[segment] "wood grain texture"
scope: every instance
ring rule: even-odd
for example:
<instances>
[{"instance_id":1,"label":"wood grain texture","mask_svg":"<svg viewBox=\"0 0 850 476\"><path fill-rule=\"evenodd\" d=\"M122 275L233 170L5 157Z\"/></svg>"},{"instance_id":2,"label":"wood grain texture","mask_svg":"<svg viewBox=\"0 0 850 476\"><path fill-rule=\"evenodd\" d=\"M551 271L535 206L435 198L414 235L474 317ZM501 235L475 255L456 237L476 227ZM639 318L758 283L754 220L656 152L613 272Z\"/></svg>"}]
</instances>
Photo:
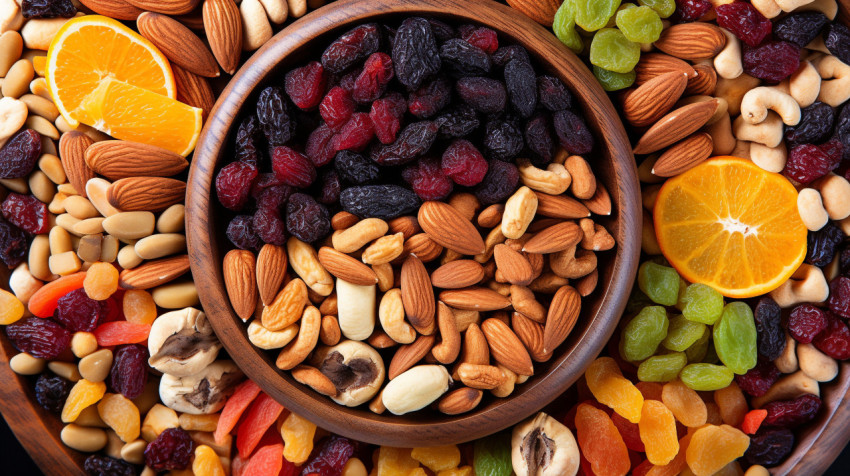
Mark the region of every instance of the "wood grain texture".
<instances>
[{"instance_id":1,"label":"wood grain texture","mask_svg":"<svg viewBox=\"0 0 850 476\"><path fill-rule=\"evenodd\" d=\"M269 41L243 66L224 91L210 115L195 153L190 173L187 200L187 235L193 270L204 308L218 335L240 368L268 393L284 405L330 431L372 443L407 447L454 443L475 439L511 426L552 401L580 377L585 367L599 354L614 331L632 285L638 263L640 227L640 199L634 159L622 125L611 102L585 66L546 29L506 6L487 0L390 0L379 2L341 0L301 18ZM250 109L259 90L271 81L278 81L286 70L313 58L335 37L356 25L369 21L396 21L408 15L430 15L459 23L479 23L498 30L508 41L525 46L547 71L562 78L578 99L600 145L594 169L610 192L615 212L600 221L618 238L617 250L600 259L600 287L592 298L586 300L579 324L549 362L537 366L537 375L506 399L488 399L472 412L454 417L428 411L406 416L376 415L365 408L344 408L294 381L288 373L276 370L272 356L252 346L246 338L246 327L231 309L222 278L222 259L226 244L222 232L226 225L209 199L216 167L242 108Z\"/></svg>"}]
</instances>

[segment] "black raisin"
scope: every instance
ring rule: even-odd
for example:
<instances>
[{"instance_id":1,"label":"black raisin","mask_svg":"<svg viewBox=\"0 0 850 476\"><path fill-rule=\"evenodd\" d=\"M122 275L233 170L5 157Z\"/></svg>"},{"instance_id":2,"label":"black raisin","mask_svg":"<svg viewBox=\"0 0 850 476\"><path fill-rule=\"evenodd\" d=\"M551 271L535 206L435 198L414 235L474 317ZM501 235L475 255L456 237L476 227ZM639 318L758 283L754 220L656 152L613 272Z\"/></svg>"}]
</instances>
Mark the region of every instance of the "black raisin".
<instances>
[{"instance_id":1,"label":"black raisin","mask_svg":"<svg viewBox=\"0 0 850 476\"><path fill-rule=\"evenodd\" d=\"M46 373L42 373L37 380L35 386L35 393L36 399L41 406L47 410L57 414L62 412L63 407L73 385L70 381L56 375L49 375Z\"/></svg>"},{"instance_id":2,"label":"black raisin","mask_svg":"<svg viewBox=\"0 0 850 476\"><path fill-rule=\"evenodd\" d=\"M498 48L498 49L492 56L492 63L499 67L503 67L508 64L512 60L516 59L531 63L530 62L530 58L528 52L524 47L517 45L511 45Z\"/></svg>"},{"instance_id":3,"label":"black raisin","mask_svg":"<svg viewBox=\"0 0 850 476\"><path fill-rule=\"evenodd\" d=\"M389 145L377 144L370 151L372 159L382 165L399 165L407 163L428 152L436 139L439 127L435 121L421 121L408 124L398 135L396 141Z\"/></svg>"},{"instance_id":4,"label":"black raisin","mask_svg":"<svg viewBox=\"0 0 850 476\"><path fill-rule=\"evenodd\" d=\"M331 229L330 217L327 208L322 205L308 195L300 193L296 193L291 196L287 202L286 215L286 227L288 232L300 240L309 243L317 241L323 238L329 234Z\"/></svg>"},{"instance_id":5,"label":"black raisin","mask_svg":"<svg viewBox=\"0 0 850 476\"><path fill-rule=\"evenodd\" d=\"M754 310L754 316L757 332L758 353L763 357L769 360L774 360L780 356L785 348L786 343L785 336L781 323L781 309L774 300L769 297L763 297L758 302Z\"/></svg>"},{"instance_id":6,"label":"black raisin","mask_svg":"<svg viewBox=\"0 0 850 476\"><path fill-rule=\"evenodd\" d=\"M137 474L132 465L124 461L97 454L88 456L84 463L84 469L89 476L134 476Z\"/></svg>"},{"instance_id":7,"label":"black raisin","mask_svg":"<svg viewBox=\"0 0 850 476\"><path fill-rule=\"evenodd\" d=\"M815 266L822 267L830 263L835 255L837 248L845 239L845 235L840 228L832 223L829 223L820 230L808 233L808 244L807 253L805 261L810 264Z\"/></svg>"},{"instance_id":8,"label":"black raisin","mask_svg":"<svg viewBox=\"0 0 850 476\"><path fill-rule=\"evenodd\" d=\"M0 217L0 258L7 267L14 268L26 259L28 248L28 237L26 233L16 226L8 222L2 217Z\"/></svg>"},{"instance_id":9,"label":"black raisin","mask_svg":"<svg viewBox=\"0 0 850 476\"><path fill-rule=\"evenodd\" d=\"M537 106L538 100L538 92L535 72L531 65L527 62L519 60L512 60L505 66L504 73L505 84L509 99L513 108L521 117L526 118L530 117L533 113Z\"/></svg>"},{"instance_id":10,"label":"black raisin","mask_svg":"<svg viewBox=\"0 0 850 476\"><path fill-rule=\"evenodd\" d=\"M790 453L793 448L795 439L792 431L785 428L761 428L756 434L751 436L749 446L744 456L749 463L754 465L773 466L779 463Z\"/></svg>"},{"instance_id":11,"label":"black raisin","mask_svg":"<svg viewBox=\"0 0 850 476\"><path fill-rule=\"evenodd\" d=\"M285 145L292 137L296 126L289 113L286 99L281 88L271 86L264 89L260 94L257 105L257 112L259 121L261 125L269 146L273 147Z\"/></svg>"},{"instance_id":12,"label":"black raisin","mask_svg":"<svg viewBox=\"0 0 850 476\"><path fill-rule=\"evenodd\" d=\"M0 150L0 179L20 178L28 175L33 169L37 160L41 154L41 135L33 129L24 129L12 136Z\"/></svg>"},{"instance_id":13,"label":"black raisin","mask_svg":"<svg viewBox=\"0 0 850 476\"><path fill-rule=\"evenodd\" d=\"M359 26L342 35L330 45L322 54L321 63L326 70L332 73L341 73L379 50L380 42L379 26L373 23Z\"/></svg>"},{"instance_id":14,"label":"black raisin","mask_svg":"<svg viewBox=\"0 0 850 476\"><path fill-rule=\"evenodd\" d=\"M820 143L824 141L829 137L833 130L834 120L834 109L829 105L818 101L806 107L801 110L801 121L795 126L786 128L785 137L788 142L789 148L800 144L815 143Z\"/></svg>"},{"instance_id":15,"label":"black raisin","mask_svg":"<svg viewBox=\"0 0 850 476\"><path fill-rule=\"evenodd\" d=\"M436 122L439 127L439 138L444 139L452 139L465 137L471 133L480 126L480 121L474 109L470 106L466 104L460 104L437 117Z\"/></svg>"},{"instance_id":16,"label":"black raisin","mask_svg":"<svg viewBox=\"0 0 850 476\"><path fill-rule=\"evenodd\" d=\"M341 190L341 185L338 173L332 168L327 168L320 173L319 182L319 191L317 195L317 199L321 204L330 205L334 204L338 201Z\"/></svg>"},{"instance_id":17,"label":"black raisin","mask_svg":"<svg viewBox=\"0 0 850 476\"><path fill-rule=\"evenodd\" d=\"M481 203L487 205L501 202L507 199L516 190L519 180L519 174L518 170L514 164L497 160L490 161L488 171L483 180L475 189L475 194Z\"/></svg>"},{"instance_id":18,"label":"black raisin","mask_svg":"<svg viewBox=\"0 0 850 476\"><path fill-rule=\"evenodd\" d=\"M392 58L398 80L410 90L417 90L427 78L438 73L441 67L441 61L435 38L430 24L427 20L417 17L406 19L399 28L396 34L392 50Z\"/></svg>"},{"instance_id":19,"label":"black raisin","mask_svg":"<svg viewBox=\"0 0 850 476\"><path fill-rule=\"evenodd\" d=\"M362 185L372 182L378 178L380 174L380 167L373 161L356 152L346 150L338 153L334 160L334 166L340 178L349 183L356 185Z\"/></svg>"},{"instance_id":20,"label":"black raisin","mask_svg":"<svg viewBox=\"0 0 850 476\"><path fill-rule=\"evenodd\" d=\"M262 156L262 148L263 134L261 130L259 121L255 115L250 115L241 122L238 129L236 137L235 156L236 160L250 163L256 166L260 163Z\"/></svg>"},{"instance_id":21,"label":"black raisin","mask_svg":"<svg viewBox=\"0 0 850 476\"><path fill-rule=\"evenodd\" d=\"M538 94L541 105L552 112L558 112L572 107L572 95L562 81L554 77L545 75L539 77L537 80Z\"/></svg>"},{"instance_id":22,"label":"black raisin","mask_svg":"<svg viewBox=\"0 0 850 476\"><path fill-rule=\"evenodd\" d=\"M560 143L571 155L583 155L588 153L592 150L594 142L593 137L584 120L580 117L568 110L562 110L553 114L553 124Z\"/></svg>"},{"instance_id":23,"label":"black raisin","mask_svg":"<svg viewBox=\"0 0 850 476\"><path fill-rule=\"evenodd\" d=\"M832 138L843 144L843 160L850 160L850 103L848 103L843 106L835 124L835 132Z\"/></svg>"},{"instance_id":24,"label":"black raisin","mask_svg":"<svg viewBox=\"0 0 850 476\"><path fill-rule=\"evenodd\" d=\"M774 23L773 31L776 38L796 45L802 48L806 46L820 34L823 28L829 21L827 17L823 13L817 12L804 12L800 13L794 13Z\"/></svg>"},{"instance_id":25,"label":"black raisin","mask_svg":"<svg viewBox=\"0 0 850 476\"><path fill-rule=\"evenodd\" d=\"M550 120L547 114L543 113L538 113L526 123L524 134L526 143L529 149L538 156L534 162L536 166L543 166L551 162L554 152L554 141L552 136Z\"/></svg>"},{"instance_id":26,"label":"black raisin","mask_svg":"<svg viewBox=\"0 0 850 476\"><path fill-rule=\"evenodd\" d=\"M455 38L447 41L440 47L440 57L449 70L455 77L478 76L489 74L492 64L489 55L483 50L459 38Z\"/></svg>"},{"instance_id":27,"label":"black raisin","mask_svg":"<svg viewBox=\"0 0 850 476\"><path fill-rule=\"evenodd\" d=\"M451 101L452 85L446 78L442 77L430 82L409 95L408 102L408 108L410 113L419 118L425 119L430 118L442 111Z\"/></svg>"},{"instance_id":28,"label":"black raisin","mask_svg":"<svg viewBox=\"0 0 850 476\"><path fill-rule=\"evenodd\" d=\"M420 205L420 200L413 191L397 185L366 185L351 187L343 190L340 196L340 202L344 210L363 218L380 218L386 220L415 212Z\"/></svg>"},{"instance_id":29,"label":"black raisin","mask_svg":"<svg viewBox=\"0 0 850 476\"><path fill-rule=\"evenodd\" d=\"M483 77L467 77L459 79L456 85L456 90L461 99L477 111L487 114L496 114L505 110L507 99L507 94L505 86L502 82L494 79Z\"/></svg>"},{"instance_id":30,"label":"black raisin","mask_svg":"<svg viewBox=\"0 0 850 476\"><path fill-rule=\"evenodd\" d=\"M824 42L830 53L846 64L850 64L850 28L840 23L835 22L827 26Z\"/></svg>"},{"instance_id":31,"label":"black raisin","mask_svg":"<svg viewBox=\"0 0 850 476\"><path fill-rule=\"evenodd\" d=\"M237 248L249 250L258 250L261 244L260 239L254 230L252 223L254 218L250 215L238 215L231 220L227 227L226 234L228 238Z\"/></svg>"},{"instance_id":32,"label":"black raisin","mask_svg":"<svg viewBox=\"0 0 850 476\"><path fill-rule=\"evenodd\" d=\"M444 22L433 18L429 18L427 19L431 27L434 35L438 42L445 42L453 38L456 38L458 35L457 31L451 26Z\"/></svg>"},{"instance_id":33,"label":"black raisin","mask_svg":"<svg viewBox=\"0 0 850 476\"><path fill-rule=\"evenodd\" d=\"M76 14L77 10L71 0L23 0L21 4L21 12L23 17L28 19L35 18L58 18L56 17L71 18Z\"/></svg>"},{"instance_id":34,"label":"black raisin","mask_svg":"<svg viewBox=\"0 0 850 476\"><path fill-rule=\"evenodd\" d=\"M523 135L519 128L512 122L507 120L497 119L487 123L485 129L485 135L483 140L484 150L489 158L497 159L503 161L507 161L512 159L520 153L524 147Z\"/></svg>"}]
</instances>

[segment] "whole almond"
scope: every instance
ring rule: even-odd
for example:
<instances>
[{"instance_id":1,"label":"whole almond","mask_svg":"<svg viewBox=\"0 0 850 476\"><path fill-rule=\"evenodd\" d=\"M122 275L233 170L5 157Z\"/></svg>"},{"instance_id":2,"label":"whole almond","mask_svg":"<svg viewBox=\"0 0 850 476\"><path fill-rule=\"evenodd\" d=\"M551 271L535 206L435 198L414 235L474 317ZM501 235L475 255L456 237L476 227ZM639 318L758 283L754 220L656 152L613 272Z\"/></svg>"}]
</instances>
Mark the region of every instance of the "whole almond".
<instances>
[{"instance_id":1,"label":"whole almond","mask_svg":"<svg viewBox=\"0 0 850 476\"><path fill-rule=\"evenodd\" d=\"M331 225L333 230L338 231L343 230L352 226L360 220L357 216L345 211L340 211L334 215L331 219Z\"/></svg>"},{"instance_id":2,"label":"whole almond","mask_svg":"<svg viewBox=\"0 0 850 476\"><path fill-rule=\"evenodd\" d=\"M467 387L461 387L448 393L441 398L437 405L438 410L443 413L449 415L453 415L462 414L470 411L476 407L480 402L483 396L483 391L478 389L474 389Z\"/></svg>"},{"instance_id":3,"label":"whole almond","mask_svg":"<svg viewBox=\"0 0 850 476\"><path fill-rule=\"evenodd\" d=\"M611 198L605 186L597 181L597 186L595 194L589 199L581 201L593 214L604 216L610 215L612 211L612 207Z\"/></svg>"},{"instance_id":4,"label":"whole almond","mask_svg":"<svg viewBox=\"0 0 850 476\"><path fill-rule=\"evenodd\" d=\"M494 257L497 268L507 282L522 286L527 286L534 278L534 272L528 260L520 253L503 244L497 244L494 249Z\"/></svg>"},{"instance_id":5,"label":"whole almond","mask_svg":"<svg viewBox=\"0 0 850 476\"><path fill-rule=\"evenodd\" d=\"M483 239L471 221L462 216L455 208L443 202L427 201L420 208L418 214L418 223L431 239L446 248L454 250L464 255L476 255L484 252L485 248Z\"/></svg>"},{"instance_id":6,"label":"whole almond","mask_svg":"<svg viewBox=\"0 0 850 476\"><path fill-rule=\"evenodd\" d=\"M292 377L298 382L311 388L320 394L332 397L336 396L338 392L332 381L317 368L301 364L292 369Z\"/></svg>"},{"instance_id":7,"label":"whole almond","mask_svg":"<svg viewBox=\"0 0 850 476\"><path fill-rule=\"evenodd\" d=\"M195 74L206 77L216 77L220 74L217 62L210 51L198 37L188 28L177 21L165 15L148 11L140 15L137 20L137 26L141 34L155 45L172 62Z\"/></svg>"},{"instance_id":8,"label":"whole almond","mask_svg":"<svg viewBox=\"0 0 850 476\"><path fill-rule=\"evenodd\" d=\"M135 21L138 16L145 11L137 7L124 0L80 0L81 3L96 13L110 17L118 20Z\"/></svg>"},{"instance_id":9,"label":"whole almond","mask_svg":"<svg viewBox=\"0 0 850 476\"><path fill-rule=\"evenodd\" d=\"M693 67L685 61L663 53L655 53L643 54L635 68L636 77L635 84L640 86L658 76L664 74L675 71L682 72L689 78L695 77L697 74Z\"/></svg>"},{"instance_id":10,"label":"whole almond","mask_svg":"<svg viewBox=\"0 0 850 476\"><path fill-rule=\"evenodd\" d=\"M478 365L466 363L461 363L458 368L458 375L462 383L471 388L486 390L494 389L499 386L506 380L507 376L498 367L490 365Z\"/></svg>"},{"instance_id":11,"label":"whole almond","mask_svg":"<svg viewBox=\"0 0 850 476\"><path fill-rule=\"evenodd\" d=\"M431 282L434 287L446 289L458 289L463 288L477 284L484 278L484 270L480 263L473 260L460 259L450 262L436 269L431 275Z\"/></svg>"},{"instance_id":12,"label":"whole almond","mask_svg":"<svg viewBox=\"0 0 850 476\"><path fill-rule=\"evenodd\" d=\"M429 353L435 341L435 336L431 335L420 335L413 343L400 346L394 355L387 371L387 377L391 380L417 364L421 360Z\"/></svg>"},{"instance_id":13,"label":"whole almond","mask_svg":"<svg viewBox=\"0 0 850 476\"><path fill-rule=\"evenodd\" d=\"M445 248L436 242L426 233L419 233L405 240L401 257L396 261L400 261L410 255L415 255L423 262L429 262L438 258Z\"/></svg>"},{"instance_id":14,"label":"whole almond","mask_svg":"<svg viewBox=\"0 0 850 476\"><path fill-rule=\"evenodd\" d=\"M403 307L410 323L419 333L430 334L435 331L435 301L433 288L427 271L422 262L418 257L411 255L404 262L401 269L400 285Z\"/></svg>"},{"instance_id":15,"label":"whole almond","mask_svg":"<svg viewBox=\"0 0 850 476\"><path fill-rule=\"evenodd\" d=\"M573 328L580 313L581 307L581 299L579 293L572 286L564 285L555 294L550 305L544 329L544 344L543 351L546 353L552 353L567 337Z\"/></svg>"},{"instance_id":16,"label":"whole almond","mask_svg":"<svg viewBox=\"0 0 850 476\"><path fill-rule=\"evenodd\" d=\"M526 253L540 253L547 254L565 250L575 246L581 241L583 234L579 226L573 222L561 222L545 229L539 232L526 242L522 249Z\"/></svg>"},{"instance_id":17,"label":"whole almond","mask_svg":"<svg viewBox=\"0 0 850 476\"><path fill-rule=\"evenodd\" d=\"M470 323L464 334L464 339L459 362L464 363L479 364L484 365L489 363L490 359L490 353L486 338L479 325L475 323Z\"/></svg>"},{"instance_id":18,"label":"whole almond","mask_svg":"<svg viewBox=\"0 0 850 476\"><path fill-rule=\"evenodd\" d=\"M84 134L77 131L70 131L63 134L60 139L59 146L59 153L62 165L68 180L77 192L84 197L87 197L86 193L85 186L89 179L94 178L95 174L87 164L85 159L87 149L95 142Z\"/></svg>"},{"instance_id":19,"label":"whole almond","mask_svg":"<svg viewBox=\"0 0 850 476\"><path fill-rule=\"evenodd\" d=\"M404 217L399 217L388 222L389 230L387 231L391 234L402 233L406 241L422 231L420 226L416 217L410 216L402 216Z\"/></svg>"},{"instance_id":20,"label":"whole almond","mask_svg":"<svg viewBox=\"0 0 850 476\"><path fill-rule=\"evenodd\" d=\"M711 136L706 133L697 133L683 140L666 150L657 160L652 170L653 174L660 177L672 177L688 170L710 157L713 149L713 142Z\"/></svg>"},{"instance_id":21,"label":"whole almond","mask_svg":"<svg viewBox=\"0 0 850 476\"><path fill-rule=\"evenodd\" d=\"M548 361L551 357L553 353L544 351L544 327L542 324L535 322L524 315L515 311L512 315L511 324L513 330L528 352L533 361L540 362Z\"/></svg>"},{"instance_id":22,"label":"whole almond","mask_svg":"<svg viewBox=\"0 0 850 476\"><path fill-rule=\"evenodd\" d=\"M131 177L118 180L109 187L107 194L107 198L110 204L121 211L143 211L160 212L175 204L182 202L185 195L186 183L179 180L159 177Z\"/></svg>"},{"instance_id":23,"label":"whole almond","mask_svg":"<svg viewBox=\"0 0 850 476\"><path fill-rule=\"evenodd\" d=\"M561 3L557 0L506 0L509 5L543 26L550 27L553 25L555 15Z\"/></svg>"},{"instance_id":24,"label":"whole almond","mask_svg":"<svg viewBox=\"0 0 850 476\"><path fill-rule=\"evenodd\" d=\"M694 22L674 25L664 30L659 38L654 44L658 49L668 54L681 59L694 61L705 58L713 58L723 49L726 43L726 37L718 27L704 22Z\"/></svg>"},{"instance_id":25,"label":"whole almond","mask_svg":"<svg viewBox=\"0 0 850 476\"><path fill-rule=\"evenodd\" d=\"M85 163L96 173L104 176L110 180L118 180L123 178L144 176L157 177L169 177L180 173L188 167L188 161L180 155L165 149L151 145L127 141L113 140L92 143L85 151Z\"/></svg>"},{"instance_id":26,"label":"whole almond","mask_svg":"<svg viewBox=\"0 0 850 476\"><path fill-rule=\"evenodd\" d=\"M590 216L590 212L587 207L580 202L572 198L562 195L550 195L539 192L535 192L538 199L538 203L537 214L547 217L562 219L571 219L582 218Z\"/></svg>"},{"instance_id":27,"label":"whole almond","mask_svg":"<svg viewBox=\"0 0 850 476\"><path fill-rule=\"evenodd\" d=\"M342 253L330 247L325 246L319 249L318 254L318 258L320 262L330 274L338 278L356 285L367 286L377 284L378 280L376 273L370 267L358 260L344 253Z\"/></svg>"},{"instance_id":28,"label":"whole almond","mask_svg":"<svg viewBox=\"0 0 850 476\"><path fill-rule=\"evenodd\" d=\"M176 86L177 100L191 106L199 108L203 110L204 119L209 114L215 102L215 98L210 85L206 79L183 68L175 64L171 64L174 75Z\"/></svg>"},{"instance_id":29,"label":"whole almond","mask_svg":"<svg viewBox=\"0 0 850 476\"><path fill-rule=\"evenodd\" d=\"M189 259L188 254L146 262L135 268L128 270L123 270L119 276L119 283L122 289L149 289L172 281L189 271Z\"/></svg>"},{"instance_id":30,"label":"whole almond","mask_svg":"<svg viewBox=\"0 0 850 476\"><path fill-rule=\"evenodd\" d=\"M719 106L719 99L698 102L678 108L666 115L652 126L640 139L634 149L634 154L649 154L655 152L675 143L680 140L691 135L704 125L713 115Z\"/></svg>"},{"instance_id":31,"label":"whole almond","mask_svg":"<svg viewBox=\"0 0 850 476\"><path fill-rule=\"evenodd\" d=\"M257 261L256 272L256 278L258 286L260 298L265 306L270 306L275 299L282 285L286 272L288 261L287 253L284 247L271 244L265 244L260 250Z\"/></svg>"},{"instance_id":32,"label":"whole almond","mask_svg":"<svg viewBox=\"0 0 850 476\"><path fill-rule=\"evenodd\" d=\"M712 95L714 94L717 81L717 73L713 66L705 64L698 64L693 67L697 72L697 77L689 78L685 94L688 95Z\"/></svg>"},{"instance_id":33,"label":"whole almond","mask_svg":"<svg viewBox=\"0 0 850 476\"><path fill-rule=\"evenodd\" d=\"M151 11L168 15L180 15L192 12L201 0L170 0L166 1L160 0L125 0L129 3L143 10Z\"/></svg>"},{"instance_id":34,"label":"whole almond","mask_svg":"<svg viewBox=\"0 0 850 476\"><path fill-rule=\"evenodd\" d=\"M528 376L533 375L534 368L530 356L522 343L517 336L505 322L495 318L491 318L486 320L482 323L481 328L487 340L491 356L499 363L519 375L524 375Z\"/></svg>"},{"instance_id":35,"label":"whole almond","mask_svg":"<svg viewBox=\"0 0 850 476\"><path fill-rule=\"evenodd\" d=\"M233 0L205 0L202 7L203 23L212 52L223 70L229 74L233 75L238 67L242 48L242 22L238 7Z\"/></svg>"},{"instance_id":36,"label":"whole almond","mask_svg":"<svg viewBox=\"0 0 850 476\"><path fill-rule=\"evenodd\" d=\"M251 251L234 249L226 254L223 261L223 275L229 299L236 313L243 321L247 321L254 313L257 302L257 290L255 276L256 259Z\"/></svg>"},{"instance_id":37,"label":"whole almond","mask_svg":"<svg viewBox=\"0 0 850 476\"><path fill-rule=\"evenodd\" d=\"M463 310L492 311L503 309L510 306L510 300L497 292L485 287L470 287L462 289L442 291L439 297L441 301L454 308Z\"/></svg>"},{"instance_id":38,"label":"whole almond","mask_svg":"<svg viewBox=\"0 0 850 476\"><path fill-rule=\"evenodd\" d=\"M655 122L671 109L676 102L681 96L688 84L688 79L685 73L678 71L673 71L659 75L648 81L628 94L623 101L623 116L633 125L639 127L647 126Z\"/></svg>"}]
</instances>

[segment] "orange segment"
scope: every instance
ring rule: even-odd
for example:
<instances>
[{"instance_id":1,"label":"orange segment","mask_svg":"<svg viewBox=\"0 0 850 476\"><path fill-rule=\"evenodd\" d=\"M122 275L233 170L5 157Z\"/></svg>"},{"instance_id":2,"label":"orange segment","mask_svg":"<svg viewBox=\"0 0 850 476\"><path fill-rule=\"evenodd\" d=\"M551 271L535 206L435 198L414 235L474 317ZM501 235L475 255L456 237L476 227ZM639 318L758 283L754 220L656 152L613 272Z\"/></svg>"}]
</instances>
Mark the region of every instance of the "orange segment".
<instances>
[{"instance_id":1,"label":"orange segment","mask_svg":"<svg viewBox=\"0 0 850 476\"><path fill-rule=\"evenodd\" d=\"M72 113L83 123L90 125L118 139L155 145L185 156L193 150L202 129L202 109L192 107L165 96L107 77L91 93Z\"/></svg>"},{"instance_id":2,"label":"orange segment","mask_svg":"<svg viewBox=\"0 0 850 476\"><path fill-rule=\"evenodd\" d=\"M175 99L176 88L169 62L153 44L118 21L99 15L87 15L67 21L54 37L47 54L46 75L49 90L61 114L75 128L79 120L71 114L90 93L107 77L113 78Z\"/></svg>"},{"instance_id":3,"label":"orange segment","mask_svg":"<svg viewBox=\"0 0 850 476\"><path fill-rule=\"evenodd\" d=\"M747 160L731 157L718 157L707 161L666 182L659 192L654 210L654 223L659 244L665 257L687 281L709 284L727 297L742 298L760 295L773 290L790 277L805 258L807 231L797 212L797 191L790 182L781 175L765 171Z\"/></svg>"}]
</instances>

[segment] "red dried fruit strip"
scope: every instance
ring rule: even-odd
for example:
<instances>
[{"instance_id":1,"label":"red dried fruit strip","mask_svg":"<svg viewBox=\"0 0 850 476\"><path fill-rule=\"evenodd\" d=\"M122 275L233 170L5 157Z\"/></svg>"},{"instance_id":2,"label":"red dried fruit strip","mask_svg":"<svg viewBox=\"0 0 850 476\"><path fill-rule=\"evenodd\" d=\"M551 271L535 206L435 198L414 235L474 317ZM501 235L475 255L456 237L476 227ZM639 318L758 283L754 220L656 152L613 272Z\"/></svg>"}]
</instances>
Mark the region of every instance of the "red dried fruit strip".
<instances>
[{"instance_id":1,"label":"red dried fruit strip","mask_svg":"<svg viewBox=\"0 0 850 476\"><path fill-rule=\"evenodd\" d=\"M238 451L241 456L246 457L250 455L256 447L267 430L275 421L284 409L280 404L264 393L256 398L244 419L239 426L237 431L236 444Z\"/></svg>"},{"instance_id":2,"label":"red dried fruit strip","mask_svg":"<svg viewBox=\"0 0 850 476\"><path fill-rule=\"evenodd\" d=\"M35 316L44 318L51 317L56 309L58 304L58 300L70 292L75 290L83 288L86 272L80 272L71 275L62 277L45 285L35 292L29 301L28 306L29 311Z\"/></svg>"},{"instance_id":3,"label":"red dried fruit strip","mask_svg":"<svg viewBox=\"0 0 850 476\"><path fill-rule=\"evenodd\" d=\"M249 459L247 464L242 472L242 476L274 476L278 475L283 465L283 444L262 447Z\"/></svg>"},{"instance_id":4,"label":"red dried fruit strip","mask_svg":"<svg viewBox=\"0 0 850 476\"><path fill-rule=\"evenodd\" d=\"M143 342L148 338L151 330L151 324L145 324L133 323L125 321L116 321L102 324L93 331L100 347L106 347L127 344L135 344Z\"/></svg>"},{"instance_id":5,"label":"red dried fruit strip","mask_svg":"<svg viewBox=\"0 0 850 476\"><path fill-rule=\"evenodd\" d=\"M747 434L755 434L768 414L767 410L761 409L755 409L748 412L745 416L741 426L742 431Z\"/></svg>"},{"instance_id":6,"label":"red dried fruit strip","mask_svg":"<svg viewBox=\"0 0 850 476\"><path fill-rule=\"evenodd\" d=\"M261 391L259 387L251 380L246 380L238 386L223 408L214 434L214 438L217 444L223 444L226 437L237 424L240 418L243 413L255 399Z\"/></svg>"}]
</instances>

